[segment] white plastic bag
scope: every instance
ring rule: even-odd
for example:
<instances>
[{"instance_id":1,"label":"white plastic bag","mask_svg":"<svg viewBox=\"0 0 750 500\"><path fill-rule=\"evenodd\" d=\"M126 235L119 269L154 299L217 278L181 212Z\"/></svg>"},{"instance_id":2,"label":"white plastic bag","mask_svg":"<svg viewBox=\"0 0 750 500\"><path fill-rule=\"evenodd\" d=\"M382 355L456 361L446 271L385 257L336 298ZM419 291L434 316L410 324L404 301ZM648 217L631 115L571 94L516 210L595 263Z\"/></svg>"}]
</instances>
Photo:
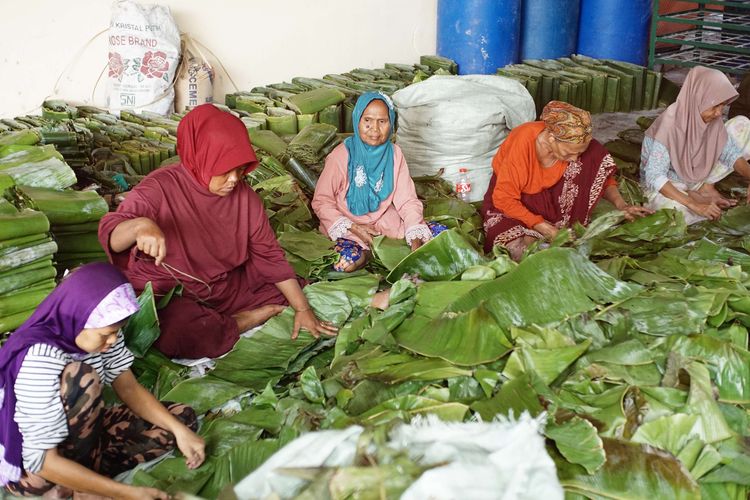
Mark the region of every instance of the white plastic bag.
<instances>
[{"instance_id":1,"label":"white plastic bag","mask_svg":"<svg viewBox=\"0 0 750 500\"><path fill-rule=\"evenodd\" d=\"M541 433L543 418L535 419L524 413L518 420L499 418L492 422L444 423L433 415L413 419L411 424L404 424L392 431L387 447L408 454L415 463L432 467L415 480L402 495L402 500L457 500L461 499L484 500L563 500L564 494L556 474L555 464L547 453L544 438ZM363 427L353 426L340 431L330 430L305 434L278 451L261 466L234 486L233 490L238 500L291 499L301 493L310 483L284 469L307 468L311 470L321 467L330 468L353 466ZM366 449L368 453L374 453L374 445L371 441Z\"/></svg>"},{"instance_id":2,"label":"white plastic bag","mask_svg":"<svg viewBox=\"0 0 750 500\"><path fill-rule=\"evenodd\" d=\"M434 175L444 168L443 177L454 185L458 181L460 168L466 168L471 186L468 201L473 202L483 198L492 174L491 162L499 146L512 128L535 119L536 113L533 99L523 85L511 79L493 75L465 75L461 76L434 76L424 81L404 88L392 95L398 114L398 124L397 143L402 147L412 177Z\"/></svg>"},{"instance_id":3,"label":"white plastic bag","mask_svg":"<svg viewBox=\"0 0 750 500\"><path fill-rule=\"evenodd\" d=\"M109 39L109 66L107 85L107 106L113 113L123 109L139 111L150 111L164 115L173 110L174 92L173 83L180 52L180 38L179 31L168 7L160 5L143 5L130 0L119 0L113 4L111 21L108 35Z\"/></svg>"}]
</instances>

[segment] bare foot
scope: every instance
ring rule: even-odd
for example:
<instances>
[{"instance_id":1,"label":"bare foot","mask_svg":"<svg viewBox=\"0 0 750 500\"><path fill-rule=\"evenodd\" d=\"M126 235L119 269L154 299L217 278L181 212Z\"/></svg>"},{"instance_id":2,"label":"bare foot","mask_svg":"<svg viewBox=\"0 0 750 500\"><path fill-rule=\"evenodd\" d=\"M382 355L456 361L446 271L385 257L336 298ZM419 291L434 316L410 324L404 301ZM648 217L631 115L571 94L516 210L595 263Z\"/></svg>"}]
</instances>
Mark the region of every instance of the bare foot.
<instances>
[{"instance_id":1,"label":"bare foot","mask_svg":"<svg viewBox=\"0 0 750 500\"><path fill-rule=\"evenodd\" d=\"M112 498L93 494L80 492L77 491L73 493L73 500L107 500Z\"/></svg>"},{"instance_id":2,"label":"bare foot","mask_svg":"<svg viewBox=\"0 0 750 500\"><path fill-rule=\"evenodd\" d=\"M75 493L71 489L60 485L56 485L42 495L43 499L57 500L70 498Z\"/></svg>"},{"instance_id":3,"label":"bare foot","mask_svg":"<svg viewBox=\"0 0 750 500\"><path fill-rule=\"evenodd\" d=\"M249 329L264 323L272 317L281 313L287 306L271 304L247 311L242 311L232 316L237 322L239 331L244 332Z\"/></svg>"},{"instance_id":4,"label":"bare foot","mask_svg":"<svg viewBox=\"0 0 750 500\"><path fill-rule=\"evenodd\" d=\"M347 266L343 268L343 272L353 272L364 267L367 263L369 259L369 255L370 255L369 251L365 250L359 260L353 263L348 264ZM337 266L342 264L342 259L345 263L347 261L342 257Z\"/></svg>"},{"instance_id":5,"label":"bare foot","mask_svg":"<svg viewBox=\"0 0 750 500\"><path fill-rule=\"evenodd\" d=\"M734 206L737 204L736 200L731 200L726 198L711 184L704 183L698 190L693 192L705 198L704 203L716 203L721 208L726 208Z\"/></svg>"},{"instance_id":6,"label":"bare foot","mask_svg":"<svg viewBox=\"0 0 750 500\"><path fill-rule=\"evenodd\" d=\"M376 293L373 297L371 302L371 306L378 309L384 310L388 308L389 304L390 292L390 288Z\"/></svg>"},{"instance_id":7,"label":"bare foot","mask_svg":"<svg viewBox=\"0 0 750 500\"><path fill-rule=\"evenodd\" d=\"M507 244L505 246L509 253L512 260L516 262L519 262L523 256L524 252L527 248L534 240L534 238L527 236L526 236L513 240Z\"/></svg>"}]
</instances>

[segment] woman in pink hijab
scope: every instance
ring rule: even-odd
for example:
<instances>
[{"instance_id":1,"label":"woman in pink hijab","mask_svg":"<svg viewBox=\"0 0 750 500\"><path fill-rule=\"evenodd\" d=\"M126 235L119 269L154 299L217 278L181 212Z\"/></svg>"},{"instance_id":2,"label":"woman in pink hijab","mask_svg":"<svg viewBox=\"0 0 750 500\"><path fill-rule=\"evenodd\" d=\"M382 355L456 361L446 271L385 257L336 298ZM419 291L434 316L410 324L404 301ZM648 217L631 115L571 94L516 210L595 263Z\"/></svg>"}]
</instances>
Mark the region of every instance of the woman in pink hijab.
<instances>
[{"instance_id":1,"label":"woman in pink hijab","mask_svg":"<svg viewBox=\"0 0 750 500\"><path fill-rule=\"evenodd\" d=\"M738 97L738 93L726 76L718 70L697 66L690 70L676 101L658 118L646 132L641 155L641 184L648 199L648 207L652 209L673 208L683 212L688 225L707 219L715 220L721 216L722 210L735 205L736 201L724 198L713 185L734 171L750 180L750 165L742 156L742 148L728 134L722 119L724 108Z\"/></svg>"}]
</instances>

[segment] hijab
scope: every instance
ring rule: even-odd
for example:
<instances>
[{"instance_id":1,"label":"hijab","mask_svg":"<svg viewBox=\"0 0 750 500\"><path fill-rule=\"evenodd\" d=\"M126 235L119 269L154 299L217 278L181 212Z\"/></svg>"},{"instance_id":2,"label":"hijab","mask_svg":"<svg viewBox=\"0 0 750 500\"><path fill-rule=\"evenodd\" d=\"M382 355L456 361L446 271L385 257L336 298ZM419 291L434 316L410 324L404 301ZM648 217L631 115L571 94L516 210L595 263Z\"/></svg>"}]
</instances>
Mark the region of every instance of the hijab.
<instances>
[{"instance_id":1,"label":"hijab","mask_svg":"<svg viewBox=\"0 0 750 500\"><path fill-rule=\"evenodd\" d=\"M728 140L728 135L722 120L717 118L706 124L701 117L701 113L717 105L736 99L738 94L726 76L718 70L697 66L690 70L675 102L662 113L646 132L647 136L651 137L665 146L669 152L671 163L680 178L691 184L704 181L715 164Z\"/></svg>"},{"instance_id":2,"label":"hijab","mask_svg":"<svg viewBox=\"0 0 750 500\"><path fill-rule=\"evenodd\" d=\"M346 198L349 211L355 215L360 216L377 210L381 203L392 193L394 185L394 158L393 145L391 141L395 126L395 112L393 104L390 98L380 92L366 92L359 97L353 111L354 135L343 141L349 154L348 167L349 186ZM366 107L375 100L379 100L385 103L388 109L391 128L387 139L382 145L372 146L365 143L359 135L359 124Z\"/></svg>"},{"instance_id":3,"label":"hijab","mask_svg":"<svg viewBox=\"0 0 750 500\"><path fill-rule=\"evenodd\" d=\"M138 307L134 294L124 275L112 265L105 263L93 263L81 267L71 273L37 308L30 318L14 332L0 349L0 486L20 480L22 470L22 437L14 419L16 405L15 382L29 347L40 343L49 345L71 354L86 354L75 343L76 338L94 315L93 322L102 327L117 323L136 311Z\"/></svg>"},{"instance_id":4,"label":"hijab","mask_svg":"<svg viewBox=\"0 0 750 500\"><path fill-rule=\"evenodd\" d=\"M220 110L212 104L203 104L190 111L179 123L177 131L177 150L182 164L200 184L207 188L212 177L224 174L243 165L247 165L243 175L257 168L258 160L250 142L248 132L242 121L229 113Z\"/></svg>"},{"instance_id":5,"label":"hijab","mask_svg":"<svg viewBox=\"0 0 750 500\"><path fill-rule=\"evenodd\" d=\"M544 123L546 128L556 140L567 143L582 144L592 140L592 125L590 113L565 102L557 101L550 101L544 108L540 118Z\"/></svg>"}]
</instances>

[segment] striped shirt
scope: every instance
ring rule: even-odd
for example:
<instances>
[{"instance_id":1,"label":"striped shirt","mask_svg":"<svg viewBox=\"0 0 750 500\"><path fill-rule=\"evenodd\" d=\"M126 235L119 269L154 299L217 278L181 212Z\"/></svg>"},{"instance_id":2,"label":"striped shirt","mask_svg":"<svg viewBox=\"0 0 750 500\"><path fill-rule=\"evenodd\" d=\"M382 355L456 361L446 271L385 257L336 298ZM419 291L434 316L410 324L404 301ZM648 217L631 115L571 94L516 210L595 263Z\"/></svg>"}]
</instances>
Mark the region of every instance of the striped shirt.
<instances>
[{"instance_id":1,"label":"striped shirt","mask_svg":"<svg viewBox=\"0 0 750 500\"><path fill-rule=\"evenodd\" d=\"M16 408L14 417L23 438L23 465L26 472L37 473L42 467L47 450L55 448L68 437L68 423L61 397L61 373L67 364L77 361L84 362L96 370L103 384L111 385L118 376L130 368L133 361L133 355L126 347L121 331L114 345L104 353L92 353L80 357L72 356L58 348L45 344L36 344L30 347L23 361L15 382Z\"/></svg>"}]
</instances>

